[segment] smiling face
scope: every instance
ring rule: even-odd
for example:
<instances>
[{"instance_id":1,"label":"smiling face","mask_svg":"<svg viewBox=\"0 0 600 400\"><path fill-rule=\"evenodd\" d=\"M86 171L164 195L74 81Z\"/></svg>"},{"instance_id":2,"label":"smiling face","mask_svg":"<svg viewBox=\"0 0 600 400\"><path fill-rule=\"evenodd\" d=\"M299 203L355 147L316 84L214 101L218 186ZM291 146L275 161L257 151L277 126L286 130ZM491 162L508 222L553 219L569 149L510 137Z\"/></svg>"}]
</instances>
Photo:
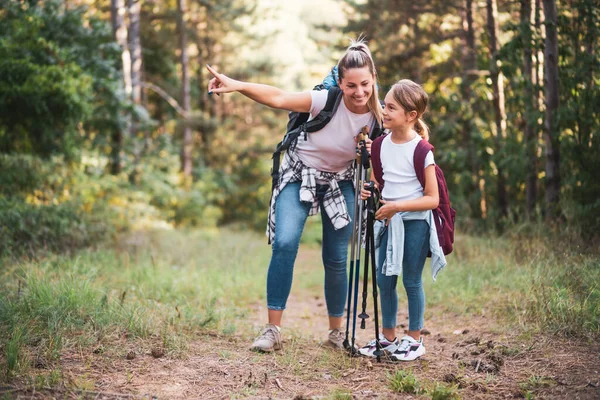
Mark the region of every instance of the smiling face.
<instances>
[{"instance_id":1,"label":"smiling face","mask_svg":"<svg viewBox=\"0 0 600 400\"><path fill-rule=\"evenodd\" d=\"M351 68L344 71L343 78L340 79L339 86L342 90L344 94L344 101L347 108L354 113L365 113L369 111L367 103L373 93L374 81L374 77L367 66L360 68Z\"/></svg>"},{"instance_id":2,"label":"smiling face","mask_svg":"<svg viewBox=\"0 0 600 400\"><path fill-rule=\"evenodd\" d=\"M384 103L385 105L383 112L383 124L384 128L392 130L410 127L414 124L418 113L415 110L407 111L399 104L395 98L392 90L390 90L385 97Z\"/></svg>"}]
</instances>

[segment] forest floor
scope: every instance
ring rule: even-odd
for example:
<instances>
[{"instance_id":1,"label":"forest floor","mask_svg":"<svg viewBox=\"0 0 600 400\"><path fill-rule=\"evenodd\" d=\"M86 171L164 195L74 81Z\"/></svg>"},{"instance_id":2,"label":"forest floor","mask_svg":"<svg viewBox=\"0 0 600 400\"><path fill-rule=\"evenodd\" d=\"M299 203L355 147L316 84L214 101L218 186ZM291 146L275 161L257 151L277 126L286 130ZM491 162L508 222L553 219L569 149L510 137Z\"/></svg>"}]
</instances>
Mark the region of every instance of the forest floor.
<instances>
[{"instance_id":1,"label":"forest floor","mask_svg":"<svg viewBox=\"0 0 600 400\"><path fill-rule=\"evenodd\" d=\"M35 399L52 398L119 399L222 399L237 398L270 399L372 399L380 398L497 399L535 398L540 399L600 399L600 344L578 340L570 340L547 334L521 332L489 315L459 315L450 313L441 307L431 307L426 313L424 337L427 353L419 360L403 363L349 356L345 352L328 348L322 344L327 336L327 316L323 296L318 292L294 287L284 317L283 329L284 349L272 354L260 354L249 351L249 346L262 327L266 315L263 303L248 304L249 311L242 322L246 327L232 334L199 331L189 338L185 351L176 354L162 353L160 340L141 349L125 337L117 337L110 346L82 351L64 350L59 361L64 384L52 389L32 389L31 385L16 385L0 388L0 398ZM373 337L373 322L370 318L365 331L357 328L356 342L361 345ZM319 248L302 249L299 263L311 263L320 257ZM401 303L398 318L400 331L405 325L407 315Z\"/></svg>"}]
</instances>

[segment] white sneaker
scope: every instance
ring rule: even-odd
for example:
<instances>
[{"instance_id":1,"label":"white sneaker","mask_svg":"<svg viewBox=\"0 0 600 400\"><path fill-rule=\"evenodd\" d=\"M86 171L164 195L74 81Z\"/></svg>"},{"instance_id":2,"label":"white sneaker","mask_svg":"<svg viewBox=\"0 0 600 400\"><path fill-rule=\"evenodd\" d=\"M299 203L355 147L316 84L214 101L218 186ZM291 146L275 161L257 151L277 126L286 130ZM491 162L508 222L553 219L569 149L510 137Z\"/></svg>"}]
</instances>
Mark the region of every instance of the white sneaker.
<instances>
[{"instance_id":1,"label":"white sneaker","mask_svg":"<svg viewBox=\"0 0 600 400\"><path fill-rule=\"evenodd\" d=\"M400 343L396 337L392 342L386 339L384 335L380 333L379 338L380 349L384 351L388 352L392 354L397 350L400 345ZM374 339L358 350L360 354L370 357L377 357L373 354L377 349L376 340Z\"/></svg>"},{"instance_id":2,"label":"white sneaker","mask_svg":"<svg viewBox=\"0 0 600 400\"><path fill-rule=\"evenodd\" d=\"M424 345L422 339L418 341L413 338L409 336L404 336L401 340L399 347L393 352L391 356L393 360L402 361L411 361L416 359L427 353Z\"/></svg>"},{"instance_id":3,"label":"white sneaker","mask_svg":"<svg viewBox=\"0 0 600 400\"><path fill-rule=\"evenodd\" d=\"M266 324L265 328L256 340L255 340L250 349L253 351L264 352L271 352L275 350L281 350L283 346L281 342L281 335L278 327L272 324Z\"/></svg>"},{"instance_id":4,"label":"white sneaker","mask_svg":"<svg viewBox=\"0 0 600 400\"><path fill-rule=\"evenodd\" d=\"M325 343L326 346L332 347L338 349L344 349L344 344L343 346L344 338L344 333L342 333L340 329L334 329L329 331L328 335L328 339Z\"/></svg>"}]
</instances>

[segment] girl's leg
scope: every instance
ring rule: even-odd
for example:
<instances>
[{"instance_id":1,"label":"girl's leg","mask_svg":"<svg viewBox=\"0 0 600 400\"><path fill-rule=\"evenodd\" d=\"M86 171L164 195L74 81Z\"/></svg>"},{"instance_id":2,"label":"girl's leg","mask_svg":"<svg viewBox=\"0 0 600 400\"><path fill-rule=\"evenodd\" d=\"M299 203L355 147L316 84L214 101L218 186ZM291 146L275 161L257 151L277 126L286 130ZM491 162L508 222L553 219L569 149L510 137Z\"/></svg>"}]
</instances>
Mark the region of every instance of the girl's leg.
<instances>
[{"instance_id":1,"label":"girl's leg","mask_svg":"<svg viewBox=\"0 0 600 400\"><path fill-rule=\"evenodd\" d=\"M300 182L287 184L276 199L276 231L274 241L272 245L272 254L267 277L267 303L269 323L280 326L283 311L286 307L286 303L291 289L294 264L298 251L301 235L311 206L301 202L299 198Z\"/></svg>"},{"instance_id":2,"label":"girl's leg","mask_svg":"<svg viewBox=\"0 0 600 400\"><path fill-rule=\"evenodd\" d=\"M386 256L386 250L388 238L387 228L382 236L380 248L378 248L377 282L379 289L382 319L382 332L389 341L393 341L396 337L396 317L398 308L397 283L398 276L387 276L382 273L382 266Z\"/></svg>"},{"instance_id":3,"label":"girl's leg","mask_svg":"<svg viewBox=\"0 0 600 400\"><path fill-rule=\"evenodd\" d=\"M404 253L403 266L403 283L407 294L409 318L409 327L408 334L416 340L420 340L420 334L424 321L425 297L422 281L422 274L429 248L429 226L427 222L423 220L412 220L410 221L404 221L405 231Z\"/></svg>"},{"instance_id":4,"label":"girl's leg","mask_svg":"<svg viewBox=\"0 0 600 400\"><path fill-rule=\"evenodd\" d=\"M336 231L322 206L321 215L323 230L323 235L322 256L325 272L324 285L324 289L329 318L329 329L341 329L347 296L348 285L347 278L347 264L348 246L352 232L352 220L348 225ZM341 181L338 185L344 196L348 210L351 214L354 207L354 191L352 181ZM321 190L326 190L327 186L318 189L318 195Z\"/></svg>"}]
</instances>

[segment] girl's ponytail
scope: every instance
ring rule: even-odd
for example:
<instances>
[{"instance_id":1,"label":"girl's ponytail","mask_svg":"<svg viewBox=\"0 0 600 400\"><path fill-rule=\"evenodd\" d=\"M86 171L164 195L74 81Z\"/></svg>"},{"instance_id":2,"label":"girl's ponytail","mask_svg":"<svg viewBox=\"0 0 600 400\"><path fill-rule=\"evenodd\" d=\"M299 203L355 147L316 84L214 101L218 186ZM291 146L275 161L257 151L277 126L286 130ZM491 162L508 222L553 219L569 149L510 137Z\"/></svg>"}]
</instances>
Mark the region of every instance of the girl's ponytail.
<instances>
[{"instance_id":1,"label":"girl's ponytail","mask_svg":"<svg viewBox=\"0 0 600 400\"><path fill-rule=\"evenodd\" d=\"M417 117L414 126L415 131L425 140L429 140L430 129L425 123L422 118L427 108L428 102L428 95L420 85L408 79L401 79L391 89L395 100L399 103L406 112L416 111Z\"/></svg>"},{"instance_id":2,"label":"girl's ponytail","mask_svg":"<svg viewBox=\"0 0 600 400\"><path fill-rule=\"evenodd\" d=\"M429 140L429 132L430 132L429 128L425 122L420 118L418 118L415 124L415 130L421 137L423 139L427 141Z\"/></svg>"}]
</instances>

